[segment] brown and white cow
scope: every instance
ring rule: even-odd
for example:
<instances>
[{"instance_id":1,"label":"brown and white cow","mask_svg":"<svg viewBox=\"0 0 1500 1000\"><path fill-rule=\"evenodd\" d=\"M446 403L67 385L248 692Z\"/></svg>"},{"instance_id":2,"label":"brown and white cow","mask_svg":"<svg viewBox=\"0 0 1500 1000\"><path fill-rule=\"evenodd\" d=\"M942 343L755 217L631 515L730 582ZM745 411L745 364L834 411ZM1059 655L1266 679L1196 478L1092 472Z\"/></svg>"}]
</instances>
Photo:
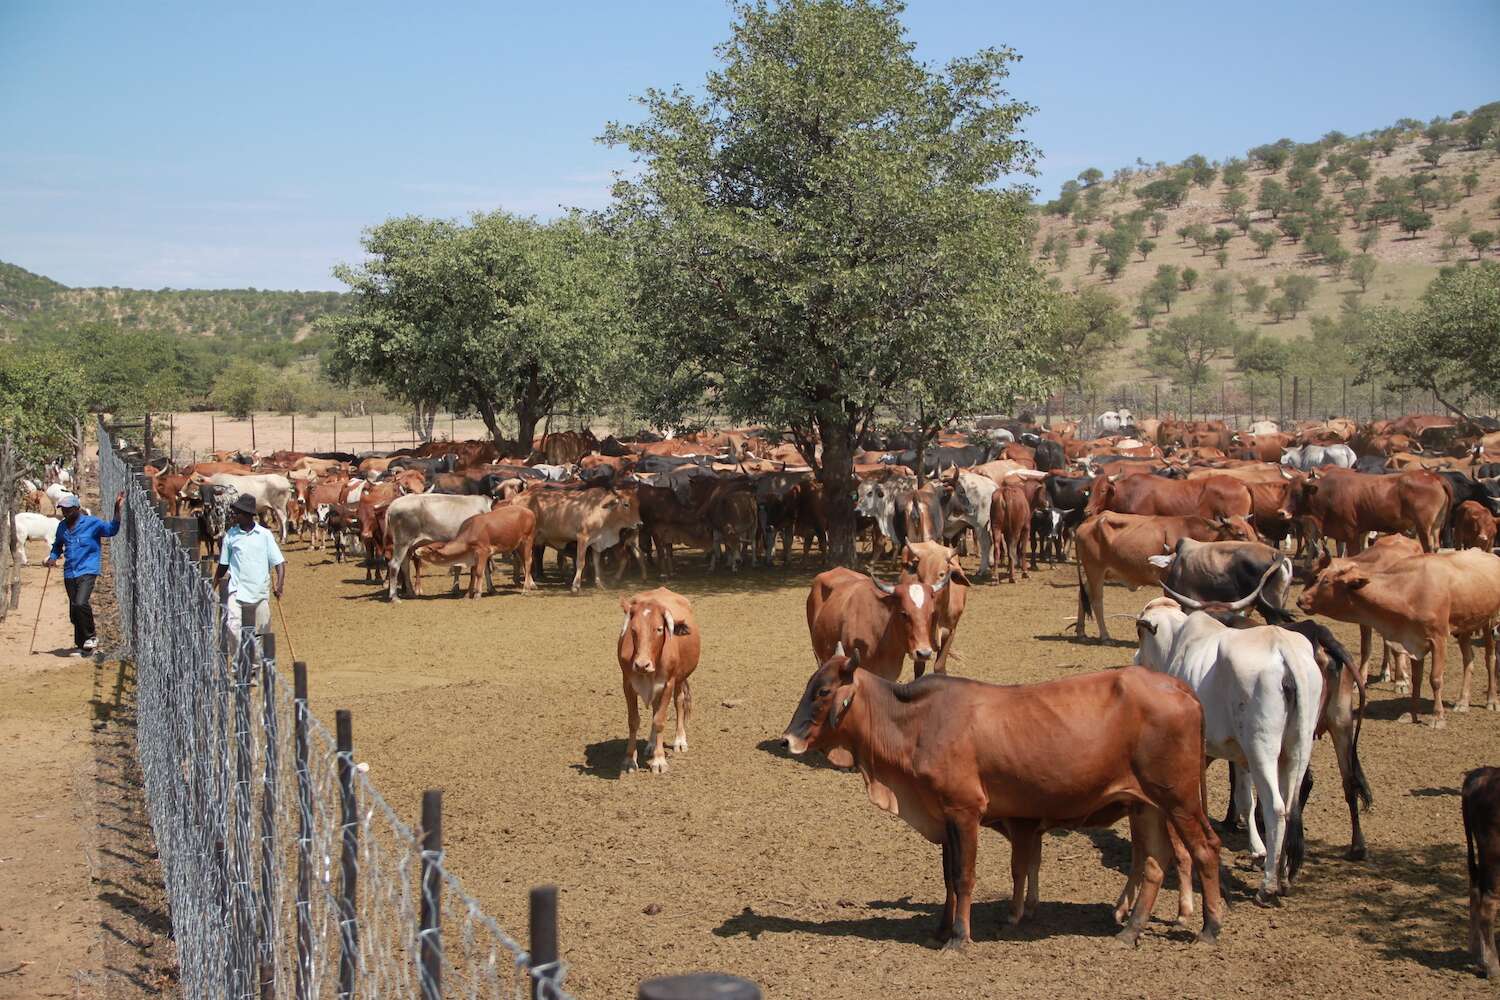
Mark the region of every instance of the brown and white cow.
<instances>
[{"instance_id":1,"label":"brown and white cow","mask_svg":"<svg viewBox=\"0 0 1500 1000\"><path fill-rule=\"evenodd\" d=\"M819 574L812 583L805 607L815 662L824 662L841 643L845 650L861 652L864 667L894 681L899 678L906 656L912 656L916 676L921 676L935 655L933 630L938 598L948 585L952 574L946 570L932 584L917 579L899 585L885 584L869 576L844 568L835 568Z\"/></svg>"},{"instance_id":2,"label":"brown and white cow","mask_svg":"<svg viewBox=\"0 0 1500 1000\"><path fill-rule=\"evenodd\" d=\"M589 554L593 553L596 587L604 588L601 553L624 541L636 561L644 581L645 570L636 535L642 523L633 491L594 487L584 488L553 487L529 489L510 503L529 508L537 517L536 544L561 551L571 544L576 544L576 567L570 590L575 593L579 592ZM622 559L617 577L623 576L625 565Z\"/></svg>"},{"instance_id":3,"label":"brown and white cow","mask_svg":"<svg viewBox=\"0 0 1500 1000\"><path fill-rule=\"evenodd\" d=\"M1104 582L1109 578L1121 579L1132 590L1140 586L1154 586L1160 583L1164 570L1150 561L1152 557L1171 553L1180 539L1189 538L1199 541L1255 540L1254 530L1244 517L1210 519L1196 516L1172 517L1124 514L1110 512L1089 517L1075 532L1075 544L1078 560L1079 604L1076 634L1083 637L1086 619L1092 615L1098 625L1102 641L1110 639L1103 604Z\"/></svg>"},{"instance_id":4,"label":"brown and white cow","mask_svg":"<svg viewBox=\"0 0 1500 1000\"><path fill-rule=\"evenodd\" d=\"M421 562L442 565L469 566L471 571L468 598L479 598L481 577L488 579L491 556L515 553L519 561L523 591L536 590L532 575L533 546L536 528L536 516L530 509L513 505L503 505L486 512L469 517L460 527L456 536L448 542L435 542L419 545L414 554Z\"/></svg>"},{"instance_id":5,"label":"brown and white cow","mask_svg":"<svg viewBox=\"0 0 1500 1000\"><path fill-rule=\"evenodd\" d=\"M1462 689L1455 711L1467 711L1471 687L1474 633L1478 631L1484 646L1488 709L1500 712L1500 677L1496 677L1494 626L1500 615L1500 557L1478 550L1413 555L1375 567L1345 558L1331 561L1297 599L1302 611L1369 626L1413 656L1411 721L1420 722L1422 659L1430 655L1435 727L1446 724L1442 690L1448 636L1458 639L1463 661Z\"/></svg>"},{"instance_id":6,"label":"brown and white cow","mask_svg":"<svg viewBox=\"0 0 1500 1000\"><path fill-rule=\"evenodd\" d=\"M1113 821L1128 812L1142 857L1139 894L1120 940L1134 946L1153 909L1165 869L1173 863L1172 832L1182 841L1202 880L1204 903L1203 941L1215 941L1224 915L1219 883L1219 844L1204 813L1201 790L1203 709L1181 681L1134 667L1021 686L1000 686L938 674L899 686L861 667L860 654L837 648L811 676L782 740L792 753L841 750L853 756L874 805L903 819L928 841L942 846L946 901L936 934L948 948L961 948L972 939L971 906L979 830L1019 820L1027 826L1073 826ZM1032 862L1024 856L1012 866L1019 893ZM1035 845L1036 838L1017 838L1017 844Z\"/></svg>"},{"instance_id":7,"label":"brown and white cow","mask_svg":"<svg viewBox=\"0 0 1500 1000\"><path fill-rule=\"evenodd\" d=\"M691 604L685 597L667 589L659 588L620 599L624 613L617 648L629 728L621 772L637 771L636 745L640 724L639 700L645 703L651 714L649 769L656 774L668 769L663 743L668 706L675 706L677 729L673 745L674 754L688 750L687 724L691 714L692 702L689 678L698 665L701 649L701 637Z\"/></svg>"},{"instance_id":8,"label":"brown and white cow","mask_svg":"<svg viewBox=\"0 0 1500 1000\"><path fill-rule=\"evenodd\" d=\"M936 654L933 658L933 671L946 673L946 666L956 630L965 610L970 581L960 563L957 550L935 542L907 542L901 557L902 570L897 582L897 588L919 582L933 587L946 577L947 585L935 591L935 608L932 626L932 639L936 646Z\"/></svg>"},{"instance_id":9,"label":"brown and white cow","mask_svg":"<svg viewBox=\"0 0 1500 1000\"><path fill-rule=\"evenodd\" d=\"M1462 816L1466 840L1469 889L1469 949L1484 975L1492 980L1500 980L1500 961L1496 948L1496 919L1500 912L1500 767L1479 767L1465 774L1461 796Z\"/></svg>"}]
</instances>

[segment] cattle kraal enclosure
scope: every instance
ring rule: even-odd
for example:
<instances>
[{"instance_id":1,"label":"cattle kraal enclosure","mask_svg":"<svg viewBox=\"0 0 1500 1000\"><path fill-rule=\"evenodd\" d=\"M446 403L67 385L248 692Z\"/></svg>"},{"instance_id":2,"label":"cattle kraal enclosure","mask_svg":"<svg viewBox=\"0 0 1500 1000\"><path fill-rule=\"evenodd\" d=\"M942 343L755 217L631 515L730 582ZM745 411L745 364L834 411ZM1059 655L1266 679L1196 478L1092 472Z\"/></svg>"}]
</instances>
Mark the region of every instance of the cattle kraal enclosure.
<instances>
[{"instance_id":1,"label":"cattle kraal enclosure","mask_svg":"<svg viewBox=\"0 0 1500 1000\"><path fill-rule=\"evenodd\" d=\"M445 791L446 862L499 927L524 927L526 886L553 881L561 887L561 937L570 990L581 996L628 996L643 977L713 967L755 980L769 996L991 996L1035 993L1216 996L1254 988L1322 997L1347 993L1352 983L1371 995L1489 995L1467 956L1464 852L1457 797L1463 772L1500 748L1500 716L1483 710L1453 715L1442 731L1406 721L1409 699L1387 683L1372 684L1360 747L1375 803L1362 817L1368 858L1344 860L1350 827L1329 740L1312 748L1313 792L1306 811L1309 858L1294 892L1273 909L1252 904L1262 876L1242 833L1224 835L1223 882L1230 907L1216 947L1191 943L1196 927L1167 924L1176 907L1171 878L1138 950L1118 948L1111 908L1131 862L1125 826L1044 836L1039 905L1017 929L1004 924L1010 901L1009 850L1000 835L984 830L979 841L972 946L958 954L937 951L931 937L944 901L936 850L903 823L873 809L859 775L787 754L779 741L813 666L805 629L806 587L822 565L794 556L790 567L707 573L697 553L682 556L671 586L692 600L703 635L690 751L670 754L668 772L621 774L627 722L615 657L620 595L657 585L630 565L623 580L573 596L550 558L538 594L506 586L474 602L448 592L446 570L428 569L424 597L387 604L384 581L368 581L359 566L293 540L284 629L310 664L313 714L353 709L361 774L394 802L415 802L430 785ZM954 674L1000 683L1029 683L1122 666L1132 658L1135 641L1078 641L1072 634L1079 580L1074 565L1045 565L1022 584L976 582L948 666ZM1155 593L1109 586L1109 608L1132 618ZM1208 768L1209 814L1222 816L1226 797L1223 765ZM1332 622L1339 639L1356 650L1357 629Z\"/></svg>"}]
</instances>

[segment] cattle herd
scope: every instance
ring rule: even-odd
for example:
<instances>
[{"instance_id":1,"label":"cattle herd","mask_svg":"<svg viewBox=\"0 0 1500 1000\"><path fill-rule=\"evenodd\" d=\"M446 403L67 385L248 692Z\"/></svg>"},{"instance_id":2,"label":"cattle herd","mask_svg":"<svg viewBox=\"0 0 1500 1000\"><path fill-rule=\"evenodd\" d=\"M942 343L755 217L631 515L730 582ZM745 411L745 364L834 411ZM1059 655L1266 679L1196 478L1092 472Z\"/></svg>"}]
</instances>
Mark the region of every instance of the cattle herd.
<instances>
[{"instance_id":1,"label":"cattle herd","mask_svg":"<svg viewBox=\"0 0 1500 1000\"><path fill-rule=\"evenodd\" d=\"M630 572L670 580L678 548L700 549L711 573L789 562L799 537L803 563L828 562L830 513L857 518L864 569L821 568L807 593L806 622L815 666L782 739L793 755L815 749L862 774L870 800L941 847L946 899L937 934L950 947L967 942L979 828L997 829L1012 843L1012 923L1036 906L1042 832L1129 821L1133 863L1115 908L1124 942L1138 939L1167 871L1178 875L1180 920L1194 912L1193 871L1202 891L1202 938L1215 938L1223 918L1218 839L1206 815L1205 761L1231 762L1230 828L1243 827L1264 871L1256 902L1273 906L1295 880L1304 855L1301 813L1311 787L1308 766L1315 738L1330 734L1351 819L1350 859L1366 854L1359 813L1372 796L1357 753L1376 633L1383 641L1379 674L1410 693L1411 720L1422 721L1424 667L1431 688L1430 725L1445 726L1446 640L1456 638L1463 660L1455 712L1468 711L1476 644L1482 649L1486 709L1500 710L1494 630L1500 621L1500 559L1492 551L1500 505L1500 424L1422 415L1361 425L1337 418L1284 430L1267 421L1237 432L1216 421L1146 420L1104 413L1087 439L1073 423L982 419L921 446L900 435L863 441L850 494L830 496L796 444L759 430L599 440L587 432L547 434L525 459L503 457L491 442L437 442L389 453L226 455L176 468L160 458L148 467L158 499L174 513L196 512L210 554L223 533L228 502L248 493L280 535L364 561L366 578L392 601L421 592L423 565L469 569L468 599L494 590L493 559L509 555L513 586L535 591L548 548L572 590ZM1105 642L1111 618L1129 618L1137 648L1133 666L1033 685L999 686L948 675L949 655L970 588L1071 558L1077 570L1077 642L1092 622ZM617 648L629 734L621 770L636 771L641 702L650 714L645 765L665 771L667 710L676 709L675 753L686 752L701 634L689 598L662 587L625 598ZM1500 772L1481 767L1468 775L1462 792L1471 892L1470 947L1487 975L1500 978L1493 937L1500 904ZM1105 613L1106 581L1161 590L1125 615ZM1321 624L1287 607L1299 581L1295 610L1359 626L1357 659ZM899 683L910 658L916 679Z\"/></svg>"}]
</instances>

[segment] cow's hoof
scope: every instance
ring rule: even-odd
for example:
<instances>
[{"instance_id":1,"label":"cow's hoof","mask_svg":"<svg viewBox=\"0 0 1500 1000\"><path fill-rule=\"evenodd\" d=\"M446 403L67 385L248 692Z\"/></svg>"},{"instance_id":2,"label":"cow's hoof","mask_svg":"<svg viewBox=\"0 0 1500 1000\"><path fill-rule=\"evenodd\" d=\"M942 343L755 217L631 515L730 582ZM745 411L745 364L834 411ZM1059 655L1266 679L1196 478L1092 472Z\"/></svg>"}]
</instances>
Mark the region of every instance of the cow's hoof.
<instances>
[{"instance_id":1,"label":"cow's hoof","mask_svg":"<svg viewBox=\"0 0 1500 1000\"><path fill-rule=\"evenodd\" d=\"M1427 723L1431 728L1438 729L1445 729L1447 725L1446 718L1434 718Z\"/></svg>"},{"instance_id":2,"label":"cow's hoof","mask_svg":"<svg viewBox=\"0 0 1500 1000\"><path fill-rule=\"evenodd\" d=\"M1128 925L1114 936L1114 940L1117 945L1124 948L1135 949L1138 945L1141 930L1133 925Z\"/></svg>"},{"instance_id":3,"label":"cow's hoof","mask_svg":"<svg viewBox=\"0 0 1500 1000\"><path fill-rule=\"evenodd\" d=\"M672 748L675 754L688 751L688 742L685 736L683 737L678 737L673 741Z\"/></svg>"},{"instance_id":4,"label":"cow's hoof","mask_svg":"<svg viewBox=\"0 0 1500 1000\"><path fill-rule=\"evenodd\" d=\"M1486 710L1493 712L1500 712L1500 702L1495 701L1491 701L1486 704Z\"/></svg>"},{"instance_id":5,"label":"cow's hoof","mask_svg":"<svg viewBox=\"0 0 1500 1000\"><path fill-rule=\"evenodd\" d=\"M1362 861L1366 859L1367 855L1367 849L1363 843L1358 845L1351 845L1345 855L1345 859L1351 861Z\"/></svg>"},{"instance_id":6,"label":"cow's hoof","mask_svg":"<svg viewBox=\"0 0 1500 1000\"><path fill-rule=\"evenodd\" d=\"M621 766L621 773L624 774L634 772L639 770L639 765L634 755L632 755L623 762Z\"/></svg>"},{"instance_id":7,"label":"cow's hoof","mask_svg":"<svg viewBox=\"0 0 1500 1000\"><path fill-rule=\"evenodd\" d=\"M1267 908L1277 908L1281 906L1281 902L1279 896L1274 893L1268 893L1264 888L1257 890L1254 898L1254 902L1258 907Z\"/></svg>"},{"instance_id":8,"label":"cow's hoof","mask_svg":"<svg viewBox=\"0 0 1500 1000\"><path fill-rule=\"evenodd\" d=\"M1396 694L1401 695L1406 695L1410 694L1410 686L1409 682L1401 681L1397 681L1394 688Z\"/></svg>"},{"instance_id":9,"label":"cow's hoof","mask_svg":"<svg viewBox=\"0 0 1500 1000\"><path fill-rule=\"evenodd\" d=\"M1465 701L1454 704L1452 710L1457 713L1465 713L1469 712L1470 708L1469 704Z\"/></svg>"},{"instance_id":10,"label":"cow's hoof","mask_svg":"<svg viewBox=\"0 0 1500 1000\"><path fill-rule=\"evenodd\" d=\"M947 938L942 945L942 951L962 951L969 943L968 937L955 934Z\"/></svg>"},{"instance_id":11,"label":"cow's hoof","mask_svg":"<svg viewBox=\"0 0 1500 1000\"><path fill-rule=\"evenodd\" d=\"M659 774L668 771L668 764L665 758L654 758L649 763L649 767L652 773Z\"/></svg>"},{"instance_id":12,"label":"cow's hoof","mask_svg":"<svg viewBox=\"0 0 1500 1000\"><path fill-rule=\"evenodd\" d=\"M1219 932L1219 928L1216 926L1205 925L1198 935L1196 939L1198 943L1209 945L1216 945L1218 942Z\"/></svg>"}]
</instances>

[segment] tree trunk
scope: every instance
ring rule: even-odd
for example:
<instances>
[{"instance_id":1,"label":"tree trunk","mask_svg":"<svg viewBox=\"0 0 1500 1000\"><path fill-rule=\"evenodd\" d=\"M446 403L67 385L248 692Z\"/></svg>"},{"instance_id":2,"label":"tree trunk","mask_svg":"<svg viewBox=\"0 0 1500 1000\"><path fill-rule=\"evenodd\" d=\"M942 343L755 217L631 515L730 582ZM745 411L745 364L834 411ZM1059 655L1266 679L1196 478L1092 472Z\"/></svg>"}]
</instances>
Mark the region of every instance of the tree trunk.
<instances>
[{"instance_id":1,"label":"tree trunk","mask_svg":"<svg viewBox=\"0 0 1500 1000\"><path fill-rule=\"evenodd\" d=\"M856 484L853 472L854 428L849 424L825 425L821 427L822 458L817 468L817 478L822 487L829 528L829 542L831 559L836 566L856 567L855 539L857 522L852 500Z\"/></svg>"},{"instance_id":2,"label":"tree trunk","mask_svg":"<svg viewBox=\"0 0 1500 1000\"><path fill-rule=\"evenodd\" d=\"M506 450L510 443L503 436L499 427L496 411L492 401L483 397L475 398L474 404L491 436L493 441L503 454Z\"/></svg>"}]
</instances>

